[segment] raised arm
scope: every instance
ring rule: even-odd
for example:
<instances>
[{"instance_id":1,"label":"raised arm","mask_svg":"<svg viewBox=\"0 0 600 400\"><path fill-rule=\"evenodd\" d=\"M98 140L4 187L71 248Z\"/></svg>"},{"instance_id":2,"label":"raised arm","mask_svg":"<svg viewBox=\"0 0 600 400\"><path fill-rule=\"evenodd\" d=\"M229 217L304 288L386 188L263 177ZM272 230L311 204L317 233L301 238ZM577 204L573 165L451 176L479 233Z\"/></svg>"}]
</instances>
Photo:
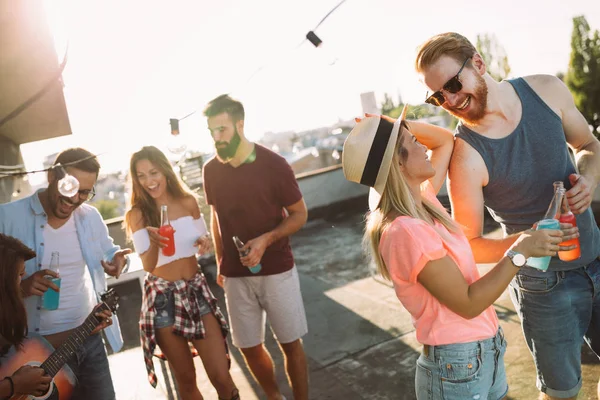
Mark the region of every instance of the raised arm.
<instances>
[{"instance_id":1,"label":"raised arm","mask_svg":"<svg viewBox=\"0 0 600 400\"><path fill-rule=\"evenodd\" d=\"M454 146L454 137L451 131L438 126L417 121L407 121L411 132L419 142L426 146L431 152L430 160L436 172L434 177L429 180L437 194L441 188L446 178L449 164Z\"/></svg>"}]
</instances>

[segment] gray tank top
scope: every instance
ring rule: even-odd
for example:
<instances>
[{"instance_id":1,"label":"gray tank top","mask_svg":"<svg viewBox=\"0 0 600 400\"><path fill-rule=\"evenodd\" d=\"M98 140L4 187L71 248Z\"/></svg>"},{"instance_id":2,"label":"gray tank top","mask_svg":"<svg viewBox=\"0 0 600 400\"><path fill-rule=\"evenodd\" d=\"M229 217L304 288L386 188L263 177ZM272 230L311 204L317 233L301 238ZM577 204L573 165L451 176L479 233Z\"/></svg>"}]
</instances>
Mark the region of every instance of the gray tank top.
<instances>
[{"instance_id":1,"label":"gray tank top","mask_svg":"<svg viewBox=\"0 0 600 400\"><path fill-rule=\"evenodd\" d=\"M456 136L471 145L482 157L486 165L489 176L489 182L483 189L485 205L494 219L500 223L506 236L517 233L529 228L543 217L553 197L553 181L563 181L566 189L570 189L569 175L576 172L576 168L568 150L561 119L534 91L521 77L508 81L514 88L521 101L522 109L521 121L512 133L502 139L493 139L485 137L471 130L464 125L459 124ZM549 269L554 271L571 270L588 264L600 255L600 231L595 222L591 209L576 217L580 233L581 257L577 260L570 262L564 262L553 256Z\"/></svg>"}]
</instances>

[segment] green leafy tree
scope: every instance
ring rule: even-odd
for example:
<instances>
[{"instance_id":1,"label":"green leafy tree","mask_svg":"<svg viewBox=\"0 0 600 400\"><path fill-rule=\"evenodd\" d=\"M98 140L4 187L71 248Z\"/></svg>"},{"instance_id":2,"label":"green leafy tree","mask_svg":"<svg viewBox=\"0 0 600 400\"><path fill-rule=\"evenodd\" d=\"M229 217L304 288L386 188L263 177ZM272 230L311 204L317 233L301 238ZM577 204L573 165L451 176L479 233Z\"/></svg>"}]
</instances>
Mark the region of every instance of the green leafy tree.
<instances>
[{"instance_id":1,"label":"green leafy tree","mask_svg":"<svg viewBox=\"0 0 600 400\"><path fill-rule=\"evenodd\" d=\"M393 100L391 96L387 93L384 93L384 99L381 105L381 113L384 115L390 115L390 113L394 111L398 106Z\"/></svg>"},{"instance_id":2,"label":"green leafy tree","mask_svg":"<svg viewBox=\"0 0 600 400\"><path fill-rule=\"evenodd\" d=\"M408 105L407 114L407 119L412 120L424 119L425 118L437 116L445 116L448 122L447 128L451 130L455 129L458 121L457 119L451 116L443 109L426 104L420 105ZM384 95L384 99L380 106L382 115L386 115L393 118L399 118L404 106L401 102L396 103L389 94L385 93Z\"/></svg>"},{"instance_id":3,"label":"green leafy tree","mask_svg":"<svg viewBox=\"0 0 600 400\"><path fill-rule=\"evenodd\" d=\"M500 44L495 35L491 34L479 34L477 37L476 47L479 53L482 57L487 67L487 71L495 80L499 81L505 79L509 76L511 69L508 61L508 57L504 47Z\"/></svg>"},{"instance_id":4,"label":"green leafy tree","mask_svg":"<svg viewBox=\"0 0 600 400\"><path fill-rule=\"evenodd\" d=\"M593 32L584 16L573 17L573 29L571 39L571 52L569 64L569 68L565 77L565 81L573 95L576 106L592 127L594 134L599 135L598 128L600 125L600 34L597 30Z\"/></svg>"},{"instance_id":5,"label":"green leafy tree","mask_svg":"<svg viewBox=\"0 0 600 400\"><path fill-rule=\"evenodd\" d=\"M102 216L104 220L114 218L119 216L119 205L117 201L113 200L100 200L91 204L96 207Z\"/></svg>"}]
</instances>

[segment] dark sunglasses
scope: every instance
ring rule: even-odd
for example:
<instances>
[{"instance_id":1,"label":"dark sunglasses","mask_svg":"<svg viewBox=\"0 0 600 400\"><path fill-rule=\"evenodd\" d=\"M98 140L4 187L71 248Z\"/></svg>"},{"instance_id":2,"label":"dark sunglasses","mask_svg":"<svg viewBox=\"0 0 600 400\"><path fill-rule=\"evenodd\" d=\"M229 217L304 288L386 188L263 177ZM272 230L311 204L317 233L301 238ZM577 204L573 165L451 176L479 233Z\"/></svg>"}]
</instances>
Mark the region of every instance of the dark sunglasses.
<instances>
[{"instance_id":1,"label":"dark sunglasses","mask_svg":"<svg viewBox=\"0 0 600 400\"><path fill-rule=\"evenodd\" d=\"M425 102L432 105L437 106L442 106L445 102L445 98L442 92L442 90L446 91L453 94L457 93L462 90L463 86L459 79L459 76L465 66L467 62L470 58L467 58L463 63L457 74L445 83L442 89L433 93L431 96L427 96L428 92L426 94L426 98Z\"/></svg>"}]
</instances>

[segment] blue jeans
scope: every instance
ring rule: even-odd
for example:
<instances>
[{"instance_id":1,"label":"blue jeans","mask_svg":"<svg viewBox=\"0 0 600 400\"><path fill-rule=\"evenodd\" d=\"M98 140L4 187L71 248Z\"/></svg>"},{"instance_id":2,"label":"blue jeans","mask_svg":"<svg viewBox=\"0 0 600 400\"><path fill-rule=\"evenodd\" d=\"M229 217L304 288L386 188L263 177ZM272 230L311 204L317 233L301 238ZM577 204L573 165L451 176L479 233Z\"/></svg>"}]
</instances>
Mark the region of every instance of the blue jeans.
<instances>
[{"instance_id":1,"label":"blue jeans","mask_svg":"<svg viewBox=\"0 0 600 400\"><path fill-rule=\"evenodd\" d=\"M67 363L77 378L77 382L71 400L115 400L115 393L112 380L110 373L109 364L105 347L101 334L98 333L86 339L82 348L78 350L74 356Z\"/></svg>"},{"instance_id":2,"label":"blue jeans","mask_svg":"<svg viewBox=\"0 0 600 400\"><path fill-rule=\"evenodd\" d=\"M173 326L175 322L175 301L173 292L168 292L168 293L156 295L154 305L156 309L156 314L154 320L154 325L155 329L163 328ZM196 293L196 297L200 307L200 316L211 313L212 311L209 305L199 289Z\"/></svg>"},{"instance_id":3,"label":"blue jeans","mask_svg":"<svg viewBox=\"0 0 600 400\"><path fill-rule=\"evenodd\" d=\"M554 397L567 398L577 395L582 385L581 368L581 350L584 339L595 354L600 354L600 261L596 260L586 266L575 270L544 272L525 267L512 281L510 287L511 298L522 322L522 328L528 346L533 356L537 372L537 386L540 391Z\"/></svg>"},{"instance_id":4,"label":"blue jeans","mask_svg":"<svg viewBox=\"0 0 600 400\"><path fill-rule=\"evenodd\" d=\"M508 391L504 362L504 356L506 349L506 343L501 327L495 337L475 342L434 346L428 346L428 351L424 351L417 360L417 364L415 380L416 395L418 400L463 400L467 399L496 400L504 398Z\"/></svg>"}]
</instances>

